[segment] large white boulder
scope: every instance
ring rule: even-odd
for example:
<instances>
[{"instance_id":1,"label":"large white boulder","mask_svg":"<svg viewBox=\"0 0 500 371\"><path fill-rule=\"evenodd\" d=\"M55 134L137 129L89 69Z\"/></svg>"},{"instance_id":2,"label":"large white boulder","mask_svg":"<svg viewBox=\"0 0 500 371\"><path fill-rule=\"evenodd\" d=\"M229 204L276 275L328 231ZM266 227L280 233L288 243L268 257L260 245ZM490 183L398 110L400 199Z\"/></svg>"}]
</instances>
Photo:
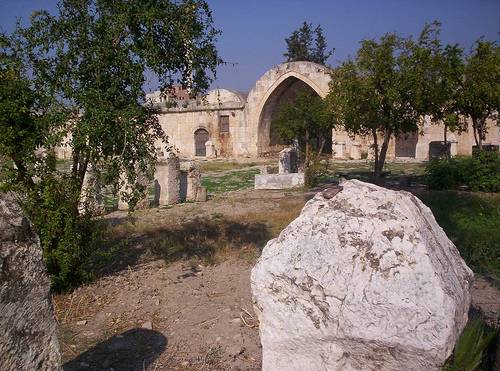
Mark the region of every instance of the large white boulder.
<instances>
[{"instance_id":1,"label":"large white boulder","mask_svg":"<svg viewBox=\"0 0 500 371\"><path fill-rule=\"evenodd\" d=\"M277 238L268 242L251 275L252 290L256 309L259 316L264 371L296 370L437 370L451 353L457 338L465 325L470 302L470 290L473 274L462 259L456 248L436 222L430 209L410 193L388 190L374 185L352 180L342 184L343 190L328 200L320 192L306 204L299 217L286 227Z\"/></svg>"}]
</instances>

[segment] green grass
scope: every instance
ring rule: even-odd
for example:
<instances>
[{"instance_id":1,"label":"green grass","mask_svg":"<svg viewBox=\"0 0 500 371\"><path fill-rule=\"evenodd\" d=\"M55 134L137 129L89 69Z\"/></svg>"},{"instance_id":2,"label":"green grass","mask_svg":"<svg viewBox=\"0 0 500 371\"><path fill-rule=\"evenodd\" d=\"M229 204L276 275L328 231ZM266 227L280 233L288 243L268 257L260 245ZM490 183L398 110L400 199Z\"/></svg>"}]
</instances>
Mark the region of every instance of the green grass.
<instances>
[{"instance_id":1,"label":"green grass","mask_svg":"<svg viewBox=\"0 0 500 371\"><path fill-rule=\"evenodd\" d=\"M254 176L260 173L260 170L256 169L249 170L243 170L235 171L219 176L207 176L202 179L202 185L206 187L209 193L224 193L222 192L241 190L253 187L254 185Z\"/></svg>"},{"instance_id":2,"label":"green grass","mask_svg":"<svg viewBox=\"0 0 500 371\"><path fill-rule=\"evenodd\" d=\"M235 162L221 161L209 161L205 162L199 163L200 169L202 173L213 172L234 170L247 168L258 165L254 162L244 163Z\"/></svg>"},{"instance_id":3,"label":"green grass","mask_svg":"<svg viewBox=\"0 0 500 371\"><path fill-rule=\"evenodd\" d=\"M488 194L447 191L435 191L418 194L418 196L426 205L430 207L438 223L457 247L462 257L473 271L491 278L496 285L500 287L500 194Z\"/></svg>"}]
</instances>

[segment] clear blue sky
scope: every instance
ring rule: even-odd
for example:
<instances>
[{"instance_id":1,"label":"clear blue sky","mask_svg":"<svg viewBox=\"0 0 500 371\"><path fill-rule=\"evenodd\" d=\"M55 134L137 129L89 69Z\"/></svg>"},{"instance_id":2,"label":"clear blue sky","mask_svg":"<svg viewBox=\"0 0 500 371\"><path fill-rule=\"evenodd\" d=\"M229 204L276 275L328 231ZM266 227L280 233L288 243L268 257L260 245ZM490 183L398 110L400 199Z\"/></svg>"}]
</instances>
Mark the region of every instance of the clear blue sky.
<instances>
[{"instance_id":1,"label":"clear blue sky","mask_svg":"<svg viewBox=\"0 0 500 371\"><path fill-rule=\"evenodd\" d=\"M324 29L329 45L337 49L329 62L334 65L355 54L361 39L378 37L386 32L395 31L403 35L417 35L425 23L438 19L442 22L442 39L446 42L460 44L468 49L476 39L482 36L490 40L499 40L500 24L500 0L350 0L208 0L214 15L216 27L223 31L217 47L225 60L237 64L220 68L214 87L222 87L231 89L248 91L262 74L271 67L282 62L285 45L284 39L305 20L314 24L321 23ZM17 16L25 21L34 10L42 8L51 11L55 9L56 0L0 0L0 24L3 29L8 31L12 30Z\"/></svg>"}]
</instances>

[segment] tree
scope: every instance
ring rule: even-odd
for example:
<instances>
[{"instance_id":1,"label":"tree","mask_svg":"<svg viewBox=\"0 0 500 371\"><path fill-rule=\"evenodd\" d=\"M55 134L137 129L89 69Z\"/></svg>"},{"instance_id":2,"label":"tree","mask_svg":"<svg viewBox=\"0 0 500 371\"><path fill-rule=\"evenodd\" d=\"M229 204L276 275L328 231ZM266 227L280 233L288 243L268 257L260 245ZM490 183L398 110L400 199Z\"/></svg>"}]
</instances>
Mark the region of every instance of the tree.
<instances>
[{"instance_id":1,"label":"tree","mask_svg":"<svg viewBox=\"0 0 500 371\"><path fill-rule=\"evenodd\" d=\"M289 142L298 140L304 150L304 171L306 175L306 184L310 184L310 174L309 170L311 163L318 160L323 150L327 137L331 135L333 126L329 111L325 101L314 92L308 90L299 92L295 100L283 105L278 112L273 122L281 138ZM317 156L313 159L313 150L319 139L319 145L317 148Z\"/></svg>"},{"instance_id":2,"label":"tree","mask_svg":"<svg viewBox=\"0 0 500 371\"><path fill-rule=\"evenodd\" d=\"M476 42L474 50L467 58L459 96L458 97L458 109L465 119L469 117L472 123L475 141L477 146L482 150L483 142L487 133L487 119L497 119L500 108L500 48L495 42L480 40Z\"/></svg>"},{"instance_id":3,"label":"tree","mask_svg":"<svg viewBox=\"0 0 500 371\"><path fill-rule=\"evenodd\" d=\"M330 92L327 98L335 123L343 126L347 132L353 135L371 135L373 140L374 164L374 178L380 178L383 169L390 140L395 135L417 131L423 110L416 101L415 81L418 77L415 66L416 60L412 55L405 40L392 33L388 33L381 37L380 41L370 40L363 40L355 60L346 62L334 70L331 75Z\"/></svg>"},{"instance_id":4,"label":"tree","mask_svg":"<svg viewBox=\"0 0 500 371\"><path fill-rule=\"evenodd\" d=\"M414 67L412 73L415 78L413 90L415 94L414 101L420 111L428 113L433 123L443 125L443 140L446 148L448 148L448 141L447 134L449 129L454 132L464 130L464 126L459 119L458 102L464 69L463 56L463 50L457 45L443 45L439 39L440 28L441 24L437 21L426 25L416 41L408 40L408 50L411 52L407 55L410 65Z\"/></svg>"},{"instance_id":5,"label":"tree","mask_svg":"<svg viewBox=\"0 0 500 371\"><path fill-rule=\"evenodd\" d=\"M53 278L53 287L57 289L67 288L85 278L82 268L88 255L83 245L90 239L82 223L89 218L88 212L80 213L78 209L85 175L91 165L97 182L113 186L116 191L127 184L125 195L133 206L144 194L143 175L152 176L156 159L155 142L161 142L167 151L168 143L152 107L145 104L144 86L147 72L156 74L164 91L177 81L189 86L193 94L208 87L213 78L216 67L221 61L214 46L218 32L214 29L210 10L206 2L201 0L172 1L168 0L137 1L115 0L60 0L57 16L42 11L33 15L30 26L2 39L1 66L2 79L0 120L1 154L13 163L2 168L7 177L7 187L21 194L24 205L40 235L48 268ZM53 148L66 142L72 153L70 172L57 170Z\"/></svg>"},{"instance_id":6,"label":"tree","mask_svg":"<svg viewBox=\"0 0 500 371\"><path fill-rule=\"evenodd\" d=\"M326 64L327 60L333 53L333 49L328 52L326 39L324 36L322 27L319 24L313 31L312 24L305 22L300 28L292 32L289 38L285 39L287 46L287 52L284 53L287 62L300 61L309 61L324 65Z\"/></svg>"}]
</instances>

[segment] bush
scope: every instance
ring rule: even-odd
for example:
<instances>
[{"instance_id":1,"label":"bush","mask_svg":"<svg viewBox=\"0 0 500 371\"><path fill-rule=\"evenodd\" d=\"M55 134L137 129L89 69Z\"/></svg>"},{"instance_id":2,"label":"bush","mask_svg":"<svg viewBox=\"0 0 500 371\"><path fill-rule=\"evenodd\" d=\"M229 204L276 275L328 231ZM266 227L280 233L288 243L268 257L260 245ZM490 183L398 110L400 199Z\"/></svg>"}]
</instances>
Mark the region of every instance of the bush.
<instances>
[{"instance_id":1,"label":"bush","mask_svg":"<svg viewBox=\"0 0 500 371\"><path fill-rule=\"evenodd\" d=\"M24 209L28 212L40 238L45 261L51 280L51 289L58 292L67 291L92 278L92 272L90 264L90 257L96 249L103 234L104 226L102 221L93 219L89 216L78 215L78 209L74 206L78 204L79 197L77 192L71 192L71 186L61 179L50 178L37 184L42 201L37 204L29 197L25 200Z\"/></svg>"},{"instance_id":2,"label":"bush","mask_svg":"<svg viewBox=\"0 0 500 371\"><path fill-rule=\"evenodd\" d=\"M452 191L434 191L419 194L419 198L432 210L436 220L459 250L460 254L467 264L476 273L486 276L500 288L500 250L497 243L500 239L500 195L476 194Z\"/></svg>"},{"instance_id":3,"label":"bush","mask_svg":"<svg viewBox=\"0 0 500 371\"><path fill-rule=\"evenodd\" d=\"M467 186L471 191L500 192L500 153L492 151L479 151L472 156L460 156L453 158L439 158L430 161L425 170L426 181L429 188L438 190L455 189L461 186Z\"/></svg>"},{"instance_id":4,"label":"bush","mask_svg":"<svg viewBox=\"0 0 500 371\"><path fill-rule=\"evenodd\" d=\"M494 357L494 351L491 346L497 339L498 335L496 331L489 328L486 325L480 318L470 319L459 338L455 346L452 357L445 363L444 371L470 371L491 369L492 366L489 358Z\"/></svg>"}]
</instances>

